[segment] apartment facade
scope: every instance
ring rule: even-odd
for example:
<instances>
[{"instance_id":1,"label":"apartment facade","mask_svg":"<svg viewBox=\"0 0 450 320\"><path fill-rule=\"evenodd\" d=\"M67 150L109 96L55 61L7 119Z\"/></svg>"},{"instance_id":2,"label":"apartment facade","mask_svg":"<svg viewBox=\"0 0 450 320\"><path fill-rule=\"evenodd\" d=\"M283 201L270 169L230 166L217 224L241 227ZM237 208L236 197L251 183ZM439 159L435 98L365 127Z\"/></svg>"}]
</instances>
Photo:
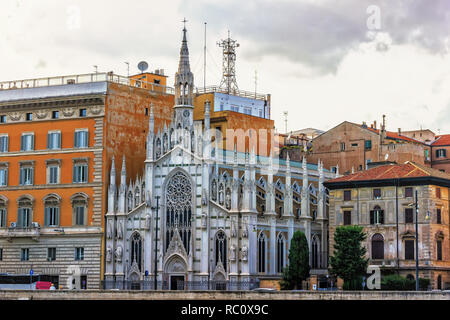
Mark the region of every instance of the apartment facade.
<instances>
[{"instance_id":1,"label":"apartment facade","mask_svg":"<svg viewBox=\"0 0 450 320\"><path fill-rule=\"evenodd\" d=\"M368 236L364 244L367 251L366 255L369 260L369 265L379 265L382 275L397 272L404 277L415 278L415 225L416 219L415 204L417 191L418 215L418 243L419 277L430 279L431 289L446 289L450 288L449 205L450 175L425 166L408 162L404 164L383 165L368 170L333 179L323 183L330 191L329 223L330 251L334 246L334 234L337 227L344 225L360 225Z\"/></svg>"},{"instance_id":2,"label":"apartment facade","mask_svg":"<svg viewBox=\"0 0 450 320\"><path fill-rule=\"evenodd\" d=\"M444 172L450 173L450 135L439 135L431 144L431 152L430 150L431 157L431 161L432 167Z\"/></svg>"},{"instance_id":3,"label":"apartment facade","mask_svg":"<svg viewBox=\"0 0 450 320\"><path fill-rule=\"evenodd\" d=\"M126 157L130 165L127 170L132 178L144 169L136 160L145 160L145 138L141 138L148 128L149 109L153 106L157 123L163 123L171 113L173 102L173 89L152 83L139 88L128 79L108 73L28 80L2 83L0 93L0 272L11 277L32 274L42 280L52 281L63 289L99 289L104 259L103 250L103 216L106 210L108 176L110 159Z\"/></svg>"}]
</instances>

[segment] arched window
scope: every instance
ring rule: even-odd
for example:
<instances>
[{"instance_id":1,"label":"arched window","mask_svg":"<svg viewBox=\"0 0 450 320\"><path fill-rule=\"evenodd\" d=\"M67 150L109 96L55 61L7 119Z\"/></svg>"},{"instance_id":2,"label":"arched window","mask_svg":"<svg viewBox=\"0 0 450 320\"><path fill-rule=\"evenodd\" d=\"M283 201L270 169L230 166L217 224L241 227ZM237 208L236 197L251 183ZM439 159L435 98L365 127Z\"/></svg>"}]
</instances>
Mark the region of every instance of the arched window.
<instances>
[{"instance_id":1,"label":"arched window","mask_svg":"<svg viewBox=\"0 0 450 320\"><path fill-rule=\"evenodd\" d=\"M190 180L183 172L178 172L173 175L167 185L165 199L166 197L166 250L174 234L175 230L178 230L186 251L188 255L190 251L191 233L192 207L192 189Z\"/></svg>"},{"instance_id":2,"label":"arched window","mask_svg":"<svg viewBox=\"0 0 450 320\"><path fill-rule=\"evenodd\" d=\"M316 269L320 268L320 244L319 237L316 235L315 234L312 238L311 249L311 265L312 269Z\"/></svg>"},{"instance_id":3,"label":"arched window","mask_svg":"<svg viewBox=\"0 0 450 320\"><path fill-rule=\"evenodd\" d=\"M285 241L284 237L281 232L280 232L277 239L277 273L281 273L282 272L285 265Z\"/></svg>"},{"instance_id":4,"label":"arched window","mask_svg":"<svg viewBox=\"0 0 450 320\"><path fill-rule=\"evenodd\" d=\"M88 216L88 212L87 210L89 197L84 193L77 193L77 194L72 195L71 200L73 211L72 221L73 225L87 225Z\"/></svg>"},{"instance_id":5,"label":"arched window","mask_svg":"<svg viewBox=\"0 0 450 320\"><path fill-rule=\"evenodd\" d=\"M373 236L371 241L372 245L372 259L384 259L384 239L382 235L378 233Z\"/></svg>"},{"instance_id":6,"label":"arched window","mask_svg":"<svg viewBox=\"0 0 450 320\"><path fill-rule=\"evenodd\" d=\"M215 261L216 265L220 262L223 264L225 271L227 267L227 241L225 233L221 230L216 234L215 241Z\"/></svg>"},{"instance_id":7,"label":"arched window","mask_svg":"<svg viewBox=\"0 0 450 320\"><path fill-rule=\"evenodd\" d=\"M27 228L31 227L32 217L32 211L34 199L29 195L25 195L20 197L17 201L18 205L17 227L22 228Z\"/></svg>"},{"instance_id":8,"label":"arched window","mask_svg":"<svg viewBox=\"0 0 450 320\"><path fill-rule=\"evenodd\" d=\"M133 234L131 238L131 265L136 262L138 266L140 271L143 269L141 269L142 259L142 239L139 233L135 232Z\"/></svg>"},{"instance_id":9,"label":"arched window","mask_svg":"<svg viewBox=\"0 0 450 320\"><path fill-rule=\"evenodd\" d=\"M258 272L261 273L265 273L266 271L266 250L266 242L267 244L266 237L264 233L265 232L261 232L258 238Z\"/></svg>"},{"instance_id":10,"label":"arched window","mask_svg":"<svg viewBox=\"0 0 450 320\"><path fill-rule=\"evenodd\" d=\"M7 216L7 209L8 199L5 197L1 195L0 196L0 228L4 228L8 226L6 226Z\"/></svg>"},{"instance_id":11,"label":"arched window","mask_svg":"<svg viewBox=\"0 0 450 320\"><path fill-rule=\"evenodd\" d=\"M60 206L61 198L59 195L55 194L50 194L43 198L44 202L44 222L45 226L53 227L55 226L59 226L60 222Z\"/></svg>"}]
</instances>

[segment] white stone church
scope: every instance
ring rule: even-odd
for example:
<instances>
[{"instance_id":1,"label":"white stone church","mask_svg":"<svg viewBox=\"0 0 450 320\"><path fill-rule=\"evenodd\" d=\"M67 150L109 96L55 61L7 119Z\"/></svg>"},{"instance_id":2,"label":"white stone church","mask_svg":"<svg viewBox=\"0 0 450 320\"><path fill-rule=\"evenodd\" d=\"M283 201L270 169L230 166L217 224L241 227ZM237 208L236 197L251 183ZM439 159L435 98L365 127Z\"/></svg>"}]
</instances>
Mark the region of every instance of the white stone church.
<instances>
[{"instance_id":1,"label":"white stone church","mask_svg":"<svg viewBox=\"0 0 450 320\"><path fill-rule=\"evenodd\" d=\"M117 287L124 282L142 283L146 280L154 281L155 271L159 288L175 289L186 283L206 282L233 284L280 278L282 270L288 263L289 244L294 232L301 229L306 235L310 246L312 272L325 272L328 253L328 241L327 194L322 183L336 175L323 169L322 165L285 161L270 157L256 156L252 146L246 153L226 152L211 144L210 119L210 105L206 101L204 122L193 121L193 75L190 70L186 33L184 27L178 72L175 76L175 102L173 118L169 128L155 128L153 110L151 110L146 150L145 175L133 182L126 184L125 155L122 162L120 185L115 186L116 172L113 158L108 197L108 209L105 222L106 237L105 246L105 282Z\"/></svg>"}]
</instances>

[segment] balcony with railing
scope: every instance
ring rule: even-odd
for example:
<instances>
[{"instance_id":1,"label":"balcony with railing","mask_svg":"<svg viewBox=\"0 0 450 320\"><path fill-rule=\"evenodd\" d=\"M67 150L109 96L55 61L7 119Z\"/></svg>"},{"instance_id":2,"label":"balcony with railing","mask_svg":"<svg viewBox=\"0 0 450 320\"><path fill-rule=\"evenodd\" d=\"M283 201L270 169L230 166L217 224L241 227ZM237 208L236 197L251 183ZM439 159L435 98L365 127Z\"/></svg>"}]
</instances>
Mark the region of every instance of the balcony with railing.
<instances>
[{"instance_id":1,"label":"balcony with railing","mask_svg":"<svg viewBox=\"0 0 450 320\"><path fill-rule=\"evenodd\" d=\"M32 238L32 239L37 241L39 239L40 235L40 225L36 223L32 223L31 226L24 227L13 224L8 228L0 229L0 238L5 238L9 241L10 241L15 238Z\"/></svg>"}]
</instances>

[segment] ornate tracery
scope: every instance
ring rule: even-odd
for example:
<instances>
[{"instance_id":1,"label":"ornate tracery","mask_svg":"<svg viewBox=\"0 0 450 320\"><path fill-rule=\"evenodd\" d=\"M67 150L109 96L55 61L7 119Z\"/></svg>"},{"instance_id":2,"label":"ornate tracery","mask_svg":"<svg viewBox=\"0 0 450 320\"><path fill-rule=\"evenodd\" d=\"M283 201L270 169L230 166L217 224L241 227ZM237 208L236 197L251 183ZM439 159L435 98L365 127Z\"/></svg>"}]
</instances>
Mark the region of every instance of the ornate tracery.
<instances>
[{"instance_id":1,"label":"ornate tracery","mask_svg":"<svg viewBox=\"0 0 450 320\"><path fill-rule=\"evenodd\" d=\"M190 250L189 250L191 238L192 199L192 189L190 180L184 173L178 172L172 177L171 177L166 189L166 251L175 232L178 231L186 251L188 255Z\"/></svg>"}]
</instances>

